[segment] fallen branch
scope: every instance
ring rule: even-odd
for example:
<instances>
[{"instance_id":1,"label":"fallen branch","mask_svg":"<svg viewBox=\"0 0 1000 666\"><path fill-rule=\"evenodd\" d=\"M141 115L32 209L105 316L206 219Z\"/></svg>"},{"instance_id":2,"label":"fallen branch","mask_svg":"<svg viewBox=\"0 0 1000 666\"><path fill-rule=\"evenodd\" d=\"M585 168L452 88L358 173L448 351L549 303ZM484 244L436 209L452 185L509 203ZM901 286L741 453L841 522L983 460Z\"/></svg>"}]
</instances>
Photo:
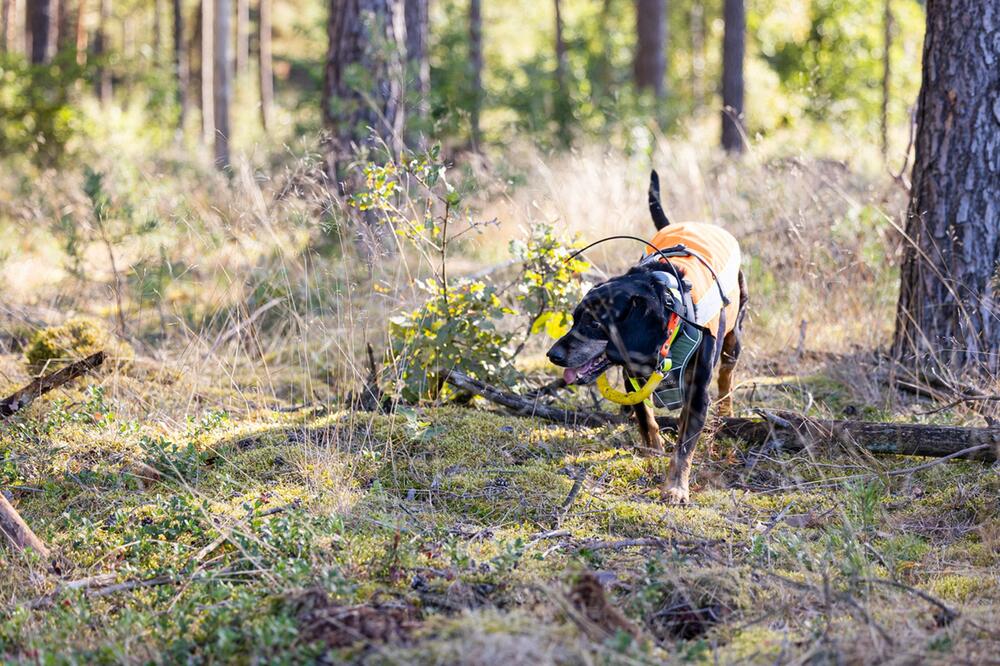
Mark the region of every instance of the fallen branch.
<instances>
[{"instance_id":1,"label":"fallen branch","mask_svg":"<svg viewBox=\"0 0 1000 666\"><path fill-rule=\"evenodd\" d=\"M105 359L105 354L102 350L84 359L73 363L61 369L37 379L18 391L0 401L0 418L6 418L27 406L37 398L99 367Z\"/></svg>"},{"instance_id":2,"label":"fallen branch","mask_svg":"<svg viewBox=\"0 0 1000 666\"><path fill-rule=\"evenodd\" d=\"M778 450L795 451L808 448L819 442L838 442L850 446L856 446L877 454L952 457L989 462L997 461L1000 447L1000 428L968 428L952 426L812 419L800 414L785 412L769 413L763 418L717 418L716 435L742 440L759 447L773 443ZM446 381L462 389L473 392L522 416L534 416L564 424L594 426L627 422L625 415L554 408L490 386L456 371L445 374ZM672 417L656 417L661 429L676 432L679 420Z\"/></svg>"},{"instance_id":3,"label":"fallen branch","mask_svg":"<svg viewBox=\"0 0 1000 666\"><path fill-rule=\"evenodd\" d=\"M35 550L44 558L49 558L49 550L24 521L2 493L0 493L0 532L5 536L7 541L18 551L22 551L28 548Z\"/></svg>"}]
</instances>

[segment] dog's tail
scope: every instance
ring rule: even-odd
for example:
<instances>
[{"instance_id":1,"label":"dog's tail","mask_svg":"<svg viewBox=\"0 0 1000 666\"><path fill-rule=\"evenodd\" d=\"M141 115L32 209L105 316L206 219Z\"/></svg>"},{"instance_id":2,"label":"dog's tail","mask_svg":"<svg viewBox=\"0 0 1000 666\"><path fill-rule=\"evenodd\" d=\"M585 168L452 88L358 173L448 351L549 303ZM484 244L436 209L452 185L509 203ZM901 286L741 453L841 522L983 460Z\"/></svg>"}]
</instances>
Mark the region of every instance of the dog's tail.
<instances>
[{"instance_id":1,"label":"dog's tail","mask_svg":"<svg viewBox=\"0 0 1000 666\"><path fill-rule=\"evenodd\" d=\"M657 171L651 171L648 195L649 208L654 225L658 231L669 225L669 221L662 208L660 192L659 179Z\"/></svg>"}]
</instances>

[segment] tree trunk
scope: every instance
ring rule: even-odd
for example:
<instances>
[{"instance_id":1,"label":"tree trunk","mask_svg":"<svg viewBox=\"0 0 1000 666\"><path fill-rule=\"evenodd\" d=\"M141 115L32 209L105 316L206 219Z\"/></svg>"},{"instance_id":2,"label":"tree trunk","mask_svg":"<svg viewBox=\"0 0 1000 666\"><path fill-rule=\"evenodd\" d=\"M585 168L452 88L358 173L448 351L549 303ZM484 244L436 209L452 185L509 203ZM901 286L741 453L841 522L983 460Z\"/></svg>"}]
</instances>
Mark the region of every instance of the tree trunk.
<instances>
[{"instance_id":1,"label":"tree trunk","mask_svg":"<svg viewBox=\"0 0 1000 666\"><path fill-rule=\"evenodd\" d=\"M469 89L471 98L470 113L470 136L473 149L478 150L482 139L481 134L480 115L483 98L482 80L483 60L482 21L481 0L469 0Z\"/></svg>"},{"instance_id":2,"label":"tree trunk","mask_svg":"<svg viewBox=\"0 0 1000 666\"><path fill-rule=\"evenodd\" d=\"M355 146L364 150L375 150L383 140L394 155L401 149L404 118L403 103L403 84L405 77L405 22L403 0L329 0L328 34L329 42L325 68L323 104L324 125L329 135L325 147L328 176L332 187L341 180L341 169L355 154ZM356 81L356 71L365 72L365 81Z\"/></svg>"},{"instance_id":3,"label":"tree trunk","mask_svg":"<svg viewBox=\"0 0 1000 666\"><path fill-rule=\"evenodd\" d=\"M98 31L95 41L95 53L100 63L97 73L97 79L98 95L102 105L110 104L113 92L112 85L112 73L107 65L106 58L108 50L108 33L111 16L111 0L100 0Z\"/></svg>"},{"instance_id":4,"label":"tree trunk","mask_svg":"<svg viewBox=\"0 0 1000 666\"><path fill-rule=\"evenodd\" d=\"M77 10L75 25L75 46L76 60L77 64L82 66L86 64L87 56L88 36L85 23L87 0L79 0Z\"/></svg>"},{"instance_id":5,"label":"tree trunk","mask_svg":"<svg viewBox=\"0 0 1000 666\"><path fill-rule=\"evenodd\" d=\"M201 0L201 12L200 69L202 125L202 132L203 142L209 146L214 145L215 126L214 121L214 104L213 65L214 61L213 50L213 4L216 0Z\"/></svg>"},{"instance_id":6,"label":"tree trunk","mask_svg":"<svg viewBox=\"0 0 1000 666\"><path fill-rule=\"evenodd\" d=\"M58 0L30 0L27 10L27 21L31 36L30 60L34 64L44 64L49 62L55 53L58 30Z\"/></svg>"},{"instance_id":7,"label":"tree trunk","mask_svg":"<svg viewBox=\"0 0 1000 666\"><path fill-rule=\"evenodd\" d=\"M214 63L213 79L214 87L214 153L216 167L224 170L230 167L230 108L232 93L231 83L232 75L229 56L229 44L231 37L231 17L232 9L231 0L215 0L213 59Z\"/></svg>"},{"instance_id":8,"label":"tree trunk","mask_svg":"<svg viewBox=\"0 0 1000 666\"><path fill-rule=\"evenodd\" d=\"M12 0L0 0L0 53L6 53L10 50L8 37L11 25L13 21L12 4Z\"/></svg>"},{"instance_id":9,"label":"tree trunk","mask_svg":"<svg viewBox=\"0 0 1000 666\"><path fill-rule=\"evenodd\" d=\"M555 54L556 58L555 79L554 115L557 125L559 142L566 147L571 143L570 129L571 113L572 113L566 79L567 73L567 50L563 33L563 24L561 0L554 0L555 28Z\"/></svg>"},{"instance_id":10,"label":"tree trunk","mask_svg":"<svg viewBox=\"0 0 1000 666\"><path fill-rule=\"evenodd\" d=\"M258 55L259 63L261 118L262 126L266 132L270 130L273 124L272 116L273 110L273 98L274 94L271 41L272 29L271 0L259 0L259 34Z\"/></svg>"},{"instance_id":11,"label":"tree trunk","mask_svg":"<svg viewBox=\"0 0 1000 666\"><path fill-rule=\"evenodd\" d=\"M152 46L153 50L153 62L158 65L161 63L162 51L162 28L163 0L153 0L153 42Z\"/></svg>"},{"instance_id":12,"label":"tree trunk","mask_svg":"<svg viewBox=\"0 0 1000 666\"><path fill-rule=\"evenodd\" d=\"M410 142L418 144L423 143L420 130L424 130L430 107L429 97L430 89L430 67L428 54L429 0L405 0L405 11L407 58L409 69L407 80L409 96L414 99L415 117L418 126L416 132L411 132Z\"/></svg>"},{"instance_id":13,"label":"tree trunk","mask_svg":"<svg viewBox=\"0 0 1000 666\"><path fill-rule=\"evenodd\" d=\"M891 5L891 0L884 0L883 17L883 49L882 96L880 114L880 145L883 162L887 161L889 149L888 140L888 115L891 87L891 55L893 20Z\"/></svg>"},{"instance_id":14,"label":"tree trunk","mask_svg":"<svg viewBox=\"0 0 1000 666\"><path fill-rule=\"evenodd\" d=\"M188 112L188 74L187 51L184 35L184 27L183 4L182 0L172 0L173 26L172 34L173 48L173 60L177 102L179 111L178 122L178 136L182 136L186 123Z\"/></svg>"},{"instance_id":15,"label":"tree trunk","mask_svg":"<svg viewBox=\"0 0 1000 666\"><path fill-rule=\"evenodd\" d=\"M236 11L235 67L236 77L243 77L247 74L249 67L249 29L250 23L249 0L237 0Z\"/></svg>"},{"instance_id":16,"label":"tree trunk","mask_svg":"<svg viewBox=\"0 0 1000 666\"><path fill-rule=\"evenodd\" d=\"M667 34L666 0L636 0L637 26L637 43L634 64L635 85L641 90L651 90L657 98L663 98L666 92L666 58L665 53Z\"/></svg>"},{"instance_id":17,"label":"tree trunk","mask_svg":"<svg viewBox=\"0 0 1000 666\"><path fill-rule=\"evenodd\" d=\"M722 92L723 101L721 142L724 149L731 153L741 153L744 148L744 128L743 124L744 104L744 65L746 30L746 18L744 0L724 0L724 22Z\"/></svg>"},{"instance_id":18,"label":"tree trunk","mask_svg":"<svg viewBox=\"0 0 1000 666\"><path fill-rule=\"evenodd\" d=\"M1000 369L1000 297L997 276L1000 265L1000 101L1000 5L994 0L927 0L922 84L919 96L910 206L908 212L893 352L904 363L933 372L983 371L995 375Z\"/></svg>"},{"instance_id":19,"label":"tree trunk","mask_svg":"<svg viewBox=\"0 0 1000 666\"><path fill-rule=\"evenodd\" d=\"M701 0L692 0L689 15L691 55L691 90L693 103L696 109L705 106L705 20L704 5Z\"/></svg>"},{"instance_id":20,"label":"tree trunk","mask_svg":"<svg viewBox=\"0 0 1000 666\"><path fill-rule=\"evenodd\" d=\"M24 521L2 493L0 493L0 533L6 538L2 540L18 551L33 549L44 558L49 558L49 550Z\"/></svg>"}]
</instances>

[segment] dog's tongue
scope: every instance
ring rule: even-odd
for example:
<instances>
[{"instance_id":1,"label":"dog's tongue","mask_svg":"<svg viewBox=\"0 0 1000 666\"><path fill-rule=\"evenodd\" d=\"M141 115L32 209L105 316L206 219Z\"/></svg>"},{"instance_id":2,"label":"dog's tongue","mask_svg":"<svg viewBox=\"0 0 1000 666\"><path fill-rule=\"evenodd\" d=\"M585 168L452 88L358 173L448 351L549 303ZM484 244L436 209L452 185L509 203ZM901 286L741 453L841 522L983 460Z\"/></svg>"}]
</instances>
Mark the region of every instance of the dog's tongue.
<instances>
[{"instance_id":1,"label":"dog's tongue","mask_svg":"<svg viewBox=\"0 0 1000 666\"><path fill-rule=\"evenodd\" d=\"M572 385L575 381L579 375L579 368L565 368L563 376L564 380L567 385Z\"/></svg>"}]
</instances>

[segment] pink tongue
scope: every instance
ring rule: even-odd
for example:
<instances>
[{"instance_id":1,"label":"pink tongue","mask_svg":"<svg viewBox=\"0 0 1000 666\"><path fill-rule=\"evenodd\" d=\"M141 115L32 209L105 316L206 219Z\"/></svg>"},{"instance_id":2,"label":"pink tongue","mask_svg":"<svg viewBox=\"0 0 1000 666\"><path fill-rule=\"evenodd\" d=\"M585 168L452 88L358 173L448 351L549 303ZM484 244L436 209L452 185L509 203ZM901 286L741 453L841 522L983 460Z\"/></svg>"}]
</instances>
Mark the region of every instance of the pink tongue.
<instances>
[{"instance_id":1,"label":"pink tongue","mask_svg":"<svg viewBox=\"0 0 1000 666\"><path fill-rule=\"evenodd\" d=\"M574 368L565 368L563 377L566 384L573 384L578 376L578 369Z\"/></svg>"}]
</instances>

